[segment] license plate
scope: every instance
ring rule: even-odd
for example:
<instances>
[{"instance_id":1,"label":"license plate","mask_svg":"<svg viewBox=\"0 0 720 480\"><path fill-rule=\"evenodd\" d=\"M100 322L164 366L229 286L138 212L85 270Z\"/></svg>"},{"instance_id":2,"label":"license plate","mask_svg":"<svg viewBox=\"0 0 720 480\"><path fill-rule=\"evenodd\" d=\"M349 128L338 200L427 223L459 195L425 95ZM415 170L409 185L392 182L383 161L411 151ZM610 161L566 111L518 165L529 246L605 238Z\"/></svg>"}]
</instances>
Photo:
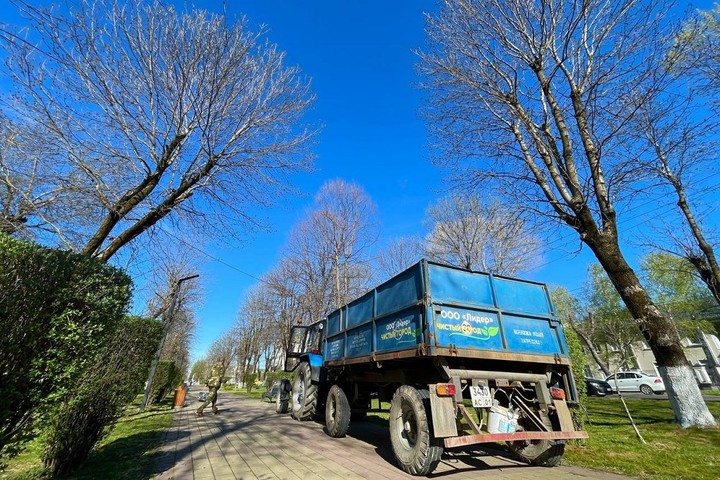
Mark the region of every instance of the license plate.
<instances>
[{"instance_id":1,"label":"license plate","mask_svg":"<svg viewBox=\"0 0 720 480\"><path fill-rule=\"evenodd\" d=\"M473 406L479 408L487 408L492 407L492 397L488 386L470 386L470 392Z\"/></svg>"}]
</instances>

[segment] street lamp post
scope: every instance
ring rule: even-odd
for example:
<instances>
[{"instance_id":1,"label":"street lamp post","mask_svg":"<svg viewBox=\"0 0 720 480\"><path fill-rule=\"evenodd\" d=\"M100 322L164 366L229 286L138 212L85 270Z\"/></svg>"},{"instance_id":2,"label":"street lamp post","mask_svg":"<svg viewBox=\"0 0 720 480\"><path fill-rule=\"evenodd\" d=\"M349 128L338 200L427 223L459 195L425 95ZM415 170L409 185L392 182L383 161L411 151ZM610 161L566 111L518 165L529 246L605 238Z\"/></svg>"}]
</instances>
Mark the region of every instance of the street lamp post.
<instances>
[{"instance_id":1,"label":"street lamp post","mask_svg":"<svg viewBox=\"0 0 720 480\"><path fill-rule=\"evenodd\" d=\"M176 283L169 309L164 322L162 338L158 348L156 352L152 363L143 398L140 408L140 413L144 412L153 384L154 378L169 328L171 322L172 322L175 309L180 288L182 282L199 277L198 274L180 278Z\"/></svg>"}]
</instances>

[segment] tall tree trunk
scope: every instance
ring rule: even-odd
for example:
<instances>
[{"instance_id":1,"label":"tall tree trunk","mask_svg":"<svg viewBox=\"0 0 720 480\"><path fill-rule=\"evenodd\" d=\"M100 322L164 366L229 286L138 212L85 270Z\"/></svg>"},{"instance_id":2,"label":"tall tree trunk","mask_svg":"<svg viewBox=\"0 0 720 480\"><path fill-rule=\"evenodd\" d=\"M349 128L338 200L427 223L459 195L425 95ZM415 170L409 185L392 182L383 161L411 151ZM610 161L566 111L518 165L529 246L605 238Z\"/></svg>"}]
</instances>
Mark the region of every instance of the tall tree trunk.
<instances>
[{"instance_id":1,"label":"tall tree trunk","mask_svg":"<svg viewBox=\"0 0 720 480\"><path fill-rule=\"evenodd\" d=\"M685 356L676 327L655 305L641 284L635 273L625 260L620 250L615 237L606 233L586 236L586 242L601 264L638 325L644 338L654 354L660 374L664 380L670 402L679 425L684 428L691 426L717 426L716 421L709 411L700 392L692 370Z\"/></svg>"}]
</instances>

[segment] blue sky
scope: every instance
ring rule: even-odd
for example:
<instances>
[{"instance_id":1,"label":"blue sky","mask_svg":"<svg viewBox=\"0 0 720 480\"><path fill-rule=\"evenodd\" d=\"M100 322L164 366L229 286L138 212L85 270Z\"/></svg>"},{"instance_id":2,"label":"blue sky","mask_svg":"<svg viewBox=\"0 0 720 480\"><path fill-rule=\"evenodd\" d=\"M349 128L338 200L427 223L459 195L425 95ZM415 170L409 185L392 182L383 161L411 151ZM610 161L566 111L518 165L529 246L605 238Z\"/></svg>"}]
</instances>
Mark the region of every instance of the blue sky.
<instances>
[{"instance_id":1,"label":"blue sky","mask_svg":"<svg viewBox=\"0 0 720 480\"><path fill-rule=\"evenodd\" d=\"M197 311L198 325L192 351L193 359L203 356L212 342L232 325L248 289L258 282L252 277L260 277L277 264L286 236L321 185L329 179L340 178L360 184L377 204L382 228L379 246L390 238L420 233L426 208L439 197L447 193L447 185L443 183L443 172L431 165L429 158L429 140L419 112L425 94L417 86L415 49L423 47L425 41L423 12L436 8L434 1L316 1L265 0L227 2L229 15L247 15L252 29L263 23L269 28L268 38L286 52L288 64L298 65L311 78L317 101L308 118L323 125L315 150L317 156L315 174L296 177L296 186L304 194L270 211L262 212L273 232L256 236L238 249L207 250L217 261L208 259L201 271L205 302ZM550 240L555 249L545 252L541 266L522 277L563 286L580 295L587 267L594 258L587 249L580 250L580 241L568 231L560 230L558 237ZM644 228L643 219L631 214L621 221L621 227L629 232ZM636 267L641 250L627 244L624 250ZM194 5L218 12L217 2L206 1ZM651 203L644 208L661 212L666 208ZM699 2L699 8L711 8L712 2Z\"/></svg>"},{"instance_id":2,"label":"blue sky","mask_svg":"<svg viewBox=\"0 0 720 480\"><path fill-rule=\"evenodd\" d=\"M322 184L329 179L340 178L360 184L377 204L382 228L379 245L389 238L420 233L426 208L447 190L440 170L430 164L425 124L419 113L424 94L417 86L415 51L425 43L423 11L431 11L436 5L431 1L370 1L356 2L318 1L306 2L271 0L227 3L229 15L246 14L252 28L264 22L269 29L268 38L286 52L288 63L298 65L311 79L318 100L308 117L324 125L316 145L316 170L315 174L297 177L297 187L305 194L265 214L273 231L268 234L259 234L250 242L232 250L205 250L230 266L209 259L201 272L205 301L197 311L198 325L192 351L193 359L202 356L214 340L232 325L246 293L257 281L237 269L259 278L276 265L287 234ZM572 290L580 287L589 255L569 258L566 252L577 250L577 241L563 251L551 252L544 259L545 266L524 276L543 282L563 284ZM197 6L217 12L216 2L199 2Z\"/></svg>"},{"instance_id":3,"label":"blue sky","mask_svg":"<svg viewBox=\"0 0 720 480\"><path fill-rule=\"evenodd\" d=\"M323 183L336 178L361 184L377 205L382 229L380 243L391 237L415 234L419 231L426 207L443 192L441 172L430 164L425 126L419 114L423 93L415 86L418 80L415 71L416 56L413 51L424 44L424 12L434 7L431 1L302 2L272 0L233 2L227 6L229 15L247 15L252 29L263 22L269 29L268 38L287 53L287 63L300 66L305 75L310 76L317 100L308 118L321 124L323 128L317 139L315 173L297 177L296 185L304 194L268 212L264 212L273 231L268 234L257 234L253 240L234 250L208 250L211 254L238 269L258 277L276 265L287 234ZM198 326L192 353L194 358L202 356L214 339L233 324L245 293L258 282L233 268L210 260L201 271L205 302L197 312ZM196 6L217 12L216 2L198 2Z\"/></svg>"},{"instance_id":4,"label":"blue sky","mask_svg":"<svg viewBox=\"0 0 720 480\"><path fill-rule=\"evenodd\" d=\"M307 119L323 125L314 150L316 156L315 173L295 176L293 185L301 194L272 209L258 212L258 216L272 229L269 233L258 232L251 239L235 248L206 245L197 253L204 302L195 310L198 324L191 352L193 359L203 356L214 339L231 327L246 294L259 278L277 264L287 235L322 184L336 178L360 184L377 204L381 231L378 247L390 238L421 233L426 207L448 192L440 170L431 165L429 158L429 140L419 112L425 94L417 86L415 49L422 48L425 41L423 12L437 8L432 0L368 0L360 2L317 0L237 0L224 2L230 17L247 15L251 29L257 32L259 23L267 26L269 39L287 53L287 64L298 65L310 79L317 99ZM578 295L585 277L587 264L593 259L587 249L577 255L580 241L565 230L558 234L564 240L550 239L556 249L545 252L541 267L522 276L546 283L562 285ZM627 231L643 228L642 219L632 215L620 225ZM223 3L207 0L193 4L213 12L222 12ZM625 248L632 262L637 265L638 250ZM0 0L0 12L9 12L8 0ZM699 8L711 8L712 1L696 2ZM663 208L650 204L645 208L663 213ZM174 1L179 8L194 3Z\"/></svg>"}]
</instances>

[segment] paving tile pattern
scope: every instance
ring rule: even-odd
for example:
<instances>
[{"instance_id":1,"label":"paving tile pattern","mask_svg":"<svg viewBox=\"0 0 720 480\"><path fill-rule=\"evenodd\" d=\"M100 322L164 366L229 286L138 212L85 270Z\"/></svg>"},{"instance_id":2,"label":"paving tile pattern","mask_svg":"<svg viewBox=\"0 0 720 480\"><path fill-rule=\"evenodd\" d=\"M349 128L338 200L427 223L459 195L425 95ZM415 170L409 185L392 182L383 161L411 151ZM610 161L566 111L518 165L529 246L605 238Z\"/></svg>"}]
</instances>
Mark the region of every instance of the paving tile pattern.
<instances>
[{"instance_id":1,"label":"paving tile pattern","mask_svg":"<svg viewBox=\"0 0 720 480\"><path fill-rule=\"evenodd\" d=\"M406 474L395 465L387 429L367 422L352 423L347 436L339 439L333 438L324 433L322 424L317 422L297 422L288 415L275 414L274 403L248 399L226 392L220 392L218 401L219 415L212 415L208 409L204 417L195 417L198 390L191 390L188 395L186 406L175 413L172 427L165 433L163 443L158 453L155 478L159 480L188 480L285 479L291 480L378 479L402 479L417 478ZM430 477L457 480L490 478L506 480L544 479L563 480L596 479L615 480L626 477L574 467L562 466L550 469L530 466L514 460L502 452L475 446L473 450L445 454L437 469Z\"/></svg>"}]
</instances>

